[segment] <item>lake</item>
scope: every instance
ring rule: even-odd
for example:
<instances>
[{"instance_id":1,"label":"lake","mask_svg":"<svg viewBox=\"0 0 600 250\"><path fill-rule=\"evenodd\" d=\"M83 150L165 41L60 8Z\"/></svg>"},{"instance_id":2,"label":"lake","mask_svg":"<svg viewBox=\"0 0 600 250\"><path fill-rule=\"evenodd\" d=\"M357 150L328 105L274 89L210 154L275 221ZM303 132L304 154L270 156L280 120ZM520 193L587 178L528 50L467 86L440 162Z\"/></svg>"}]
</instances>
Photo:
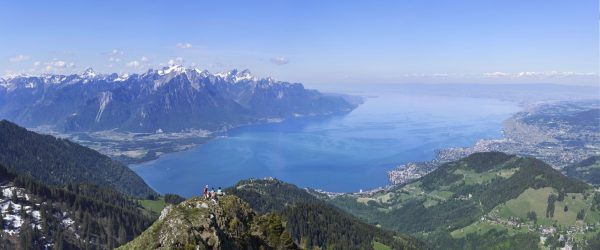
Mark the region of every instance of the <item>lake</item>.
<instances>
[{"instance_id":1,"label":"lake","mask_svg":"<svg viewBox=\"0 0 600 250\"><path fill-rule=\"evenodd\" d=\"M387 185L387 171L403 163L433 159L436 149L459 146L470 146L480 139L501 137L502 122L512 114L521 110L516 103L492 99L437 95L407 95L392 91L388 92L362 92L367 97L365 103L349 114L326 117L302 118L276 123L243 127L231 130L224 135L187 151L161 156L158 160L129 166L151 186L161 193L175 193L189 197L199 193L204 185L227 187L242 179L251 178L275 177L302 187L311 187L337 192L354 192Z\"/></svg>"}]
</instances>

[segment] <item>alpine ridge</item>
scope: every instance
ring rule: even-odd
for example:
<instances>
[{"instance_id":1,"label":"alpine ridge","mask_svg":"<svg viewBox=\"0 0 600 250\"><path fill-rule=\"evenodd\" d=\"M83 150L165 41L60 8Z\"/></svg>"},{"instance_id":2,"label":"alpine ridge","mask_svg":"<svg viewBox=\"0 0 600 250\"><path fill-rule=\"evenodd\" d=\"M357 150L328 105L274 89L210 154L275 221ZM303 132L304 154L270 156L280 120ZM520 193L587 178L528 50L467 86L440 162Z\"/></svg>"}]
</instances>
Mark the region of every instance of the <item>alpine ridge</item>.
<instances>
[{"instance_id":1,"label":"alpine ridge","mask_svg":"<svg viewBox=\"0 0 600 250\"><path fill-rule=\"evenodd\" d=\"M26 127L49 126L59 132L85 132L111 130L151 133L159 131L172 132L195 130L203 130L216 131L242 125L295 117L325 115L351 111L361 102L344 95L323 94L315 90L305 89L302 84L277 81L271 78L256 78L247 70L232 70L227 72L212 74L205 70L184 67L180 65L174 65L157 70L150 70L141 74L101 74L87 68L82 74L62 75L18 76L0 80L0 117L11 120Z\"/></svg>"}]
</instances>

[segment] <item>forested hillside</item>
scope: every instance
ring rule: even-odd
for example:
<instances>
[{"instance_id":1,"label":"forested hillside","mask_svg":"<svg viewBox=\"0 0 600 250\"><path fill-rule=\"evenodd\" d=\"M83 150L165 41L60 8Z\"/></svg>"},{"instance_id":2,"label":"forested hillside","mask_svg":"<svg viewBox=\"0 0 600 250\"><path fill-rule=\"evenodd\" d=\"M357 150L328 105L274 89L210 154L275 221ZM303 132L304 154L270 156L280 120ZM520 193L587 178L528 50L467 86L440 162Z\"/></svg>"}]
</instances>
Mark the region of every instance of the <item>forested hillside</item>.
<instances>
[{"instance_id":1,"label":"forested hillside","mask_svg":"<svg viewBox=\"0 0 600 250\"><path fill-rule=\"evenodd\" d=\"M253 179L242 181L225 192L238 196L249 203L251 207L261 213L276 213L281 215L294 239L302 247L308 249L319 247L327 249L372 249L375 242L384 244L394 249L417 249L424 248L423 243L413 238L381 229L360 220L322 201L306 191L295 186L275 179L258 180Z\"/></svg>"},{"instance_id":2,"label":"forested hillside","mask_svg":"<svg viewBox=\"0 0 600 250\"><path fill-rule=\"evenodd\" d=\"M13 173L0 165L0 203L3 229L0 233L0 249L43 249L47 247L54 249L111 249L132 239L148 227L154 219L149 213L141 210L135 201L109 188L104 188L87 184L71 184L64 186L49 186L41 183L28 176Z\"/></svg>"},{"instance_id":3,"label":"forested hillside","mask_svg":"<svg viewBox=\"0 0 600 250\"><path fill-rule=\"evenodd\" d=\"M104 187L110 187L125 194L142 197L156 193L140 177L126 166L95 151L67 140L57 138L47 135L41 135L27 130L9 121L3 120L0 123L0 163L10 170L23 175L28 175L46 184L53 185L64 185L78 183L87 183L94 184Z\"/></svg>"},{"instance_id":4,"label":"forested hillside","mask_svg":"<svg viewBox=\"0 0 600 250\"><path fill-rule=\"evenodd\" d=\"M563 171L569 177L583 181L595 186L600 186L600 156L593 156L575 164L570 165L564 168Z\"/></svg>"},{"instance_id":5,"label":"forested hillside","mask_svg":"<svg viewBox=\"0 0 600 250\"><path fill-rule=\"evenodd\" d=\"M592 236L598 233L595 225L599 221L600 215L597 210L600 197L590 186L582 182L566 177L543 162L533 158L525 158L497 152L473 154L463 159L445 164L429 174L413 182L373 194L350 194L328 199L338 207L378 225L401 232L407 232L424 239L433 247L443 249L451 248L482 249L506 248L524 249L565 246L565 245L585 247ZM540 241L540 236L544 236L544 240Z\"/></svg>"}]
</instances>

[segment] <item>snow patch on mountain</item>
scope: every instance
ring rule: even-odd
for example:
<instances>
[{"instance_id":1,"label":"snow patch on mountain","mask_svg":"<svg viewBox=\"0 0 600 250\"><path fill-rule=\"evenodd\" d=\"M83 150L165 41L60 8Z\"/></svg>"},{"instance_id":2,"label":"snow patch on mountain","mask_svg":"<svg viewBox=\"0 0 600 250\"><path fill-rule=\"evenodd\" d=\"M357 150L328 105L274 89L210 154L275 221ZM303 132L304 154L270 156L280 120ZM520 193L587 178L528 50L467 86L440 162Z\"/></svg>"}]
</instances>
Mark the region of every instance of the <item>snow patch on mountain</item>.
<instances>
[{"instance_id":1,"label":"snow patch on mountain","mask_svg":"<svg viewBox=\"0 0 600 250\"><path fill-rule=\"evenodd\" d=\"M237 83L243 81L256 81L259 79L255 77L254 77L248 69L242 70L244 71L239 71L236 69L233 70L224 72L221 72L214 74L217 77L219 77L227 81L231 81L235 83Z\"/></svg>"},{"instance_id":2,"label":"snow patch on mountain","mask_svg":"<svg viewBox=\"0 0 600 250\"><path fill-rule=\"evenodd\" d=\"M99 122L105 109L112 99L112 92L106 91L101 93L100 100L99 110L98 111L95 120L97 122Z\"/></svg>"},{"instance_id":3,"label":"snow patch on mountain","mask_svg":"<svg viewBox=\"0 0 600 250\"><path fill-rule=\"evenodd\" d=\"M125 81L129 79L129 74L126 73L124 74L119 75L116 79L112 80L115 82L121 82Z\"/></svg>"},{"instance_id":4,"label":"snow patch on mountain","mask_svg":"<svg viewBox=\"0 0 600 250\"><path fill-rule=\"evenodd\" d=\"M36 86L36 84L32 82L30 82L26 84L25 87L26 88L35 88Z\"/></svg>"},{"instance_id":5,"label":"snow patch on mountain","mask_svg":"<svg viewBox=\"0 0 600 250\"><path fill-rule=\"evenodd\" d=\"M13 200L22 200L29 201L30 198L24 189L15 187L9 184L7 185L0 186L1 191L3 195L0 199L0 214L5 224L1 230L10 235L17 235L20 231L26 220L21 215L21 210L31 218L30 225L33 228L42 229L41 224L41 215L40 211L35 209L31 206L27 205L23 205L13 202Z\"/></svg>"},{"instance_id":6,"label":"snow patch on mountain","mask_svg":"<svg viewBox=\"0 0 600 250\"><path fill-rule=\"evenodd\" d=\"M173 72L178 73L184 73L186 70L186 68L181 65L171 65L173 66L166 67L162 69L157 71L158 75L165 75L169 74Z\"/></svg>"}]
</instances>

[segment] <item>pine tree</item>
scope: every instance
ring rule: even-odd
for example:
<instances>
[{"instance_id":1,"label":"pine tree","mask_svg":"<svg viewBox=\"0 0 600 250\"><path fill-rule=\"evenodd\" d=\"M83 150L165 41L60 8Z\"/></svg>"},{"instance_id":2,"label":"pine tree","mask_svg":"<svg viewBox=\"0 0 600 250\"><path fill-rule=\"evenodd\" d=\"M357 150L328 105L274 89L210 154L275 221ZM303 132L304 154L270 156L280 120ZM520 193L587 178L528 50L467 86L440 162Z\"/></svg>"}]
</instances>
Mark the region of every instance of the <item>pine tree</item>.
<instances>
[{"instance_id":1,"label":"pine tree","mask_svg":"<svg viewBox=\"0 0 600 250\"><path fill-rule=\"evenodd\" d=\"M126 243L127 241L127 234L123 225L121 225L119 226L118 235L119 243L122 244Z\"/></svg>"},{"instance_id":2,"label":"pine tree","mask_svg":"<svg viewBox=\"0 0 600 250\"><path fill-rule=\"evenodd\" d=\"M53 240L55 249L63 249L64 245L63 238L63 234L62 229L59 228L54 234L54 236Z\"/></svg>"},{"instance_id":3,"label":"pine tree","mask_svg":"<svg viewBox=\"0 0 600 250\"><path fill-rule=\"evenodd\" d=\"M112 216L108 218L107 233L107 239L106 241L108 249L113 249L114 247L114 243L113 239L114 229L113 217Z\"/></svg>"},{"instance_id":4,"label":"pine tree","mask_svg":"<svg viewBox=\"0 0 600 250\"><path fill-rule=\"evenodd\" d=\"M28 250L31 249L33 249L33 244L32 246L33 238L32 231L31 227L27 226L27 225L25 222L21 228L20 237L21 247Z\"/></svg>"},{"instance_id":5,"label":"pine tree","mask_svg":"<svg viewBox=\"0 0 600 250\"><path fill-rule=\"evenodd\" d=\"M11 200L13 203L17 203L17 198L18 200L17 193L16 188L12 190L11 196Z\"/></svg>"}]
</instances>

